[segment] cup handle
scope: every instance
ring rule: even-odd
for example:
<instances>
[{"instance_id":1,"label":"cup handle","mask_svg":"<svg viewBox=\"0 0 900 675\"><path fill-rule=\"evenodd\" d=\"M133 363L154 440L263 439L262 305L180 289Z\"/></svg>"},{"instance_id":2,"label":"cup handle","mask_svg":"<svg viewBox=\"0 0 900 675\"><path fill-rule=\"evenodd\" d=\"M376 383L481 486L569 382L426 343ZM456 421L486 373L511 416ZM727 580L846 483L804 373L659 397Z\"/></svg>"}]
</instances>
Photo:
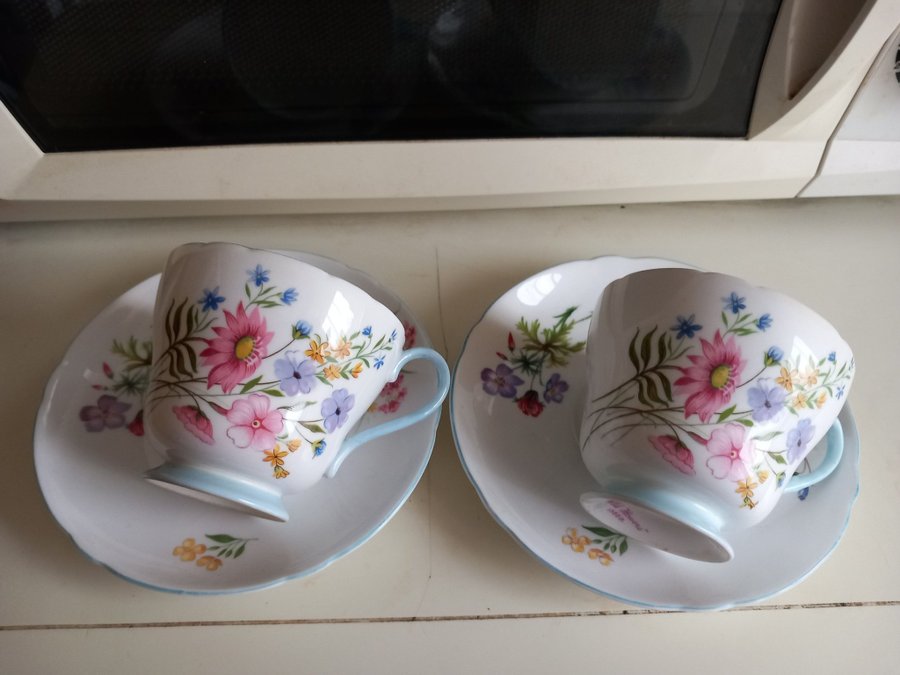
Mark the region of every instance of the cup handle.
<instances>
[{"instance_id":1,"label":"cup handle","mask_svg":"<svg viewBox=\"0 0 900 675\"><path fill-rule=\"evenodd\" d=\"M345 440L331 464L324 474L330 478L336 474L344 460L359 447L378 437L403 429L424 419L440 407L449 390L450 382L450 373L447 363L439 353L429 348L417 347L403 353L395 367L388 382L395 381L406 363L419 359L431 362L438 376L437 391L429 401L416 410L399 417L377 425L353 435Z\"/></svg>"},{"instance_id":2,"label":"cup handle","mask_svg":"<svg viewBox=\"0 0 900 675\"><path fill-rule=\"evenodd\" d=\"M814 470L807 474L792 476L784 488L784 492L797 492L819 482L831 474L837 467L841 459L844 447L844 437L840 421L836 418L825 438L827 445L826 454L821 464Z\"/></svg>"}]
</instances>

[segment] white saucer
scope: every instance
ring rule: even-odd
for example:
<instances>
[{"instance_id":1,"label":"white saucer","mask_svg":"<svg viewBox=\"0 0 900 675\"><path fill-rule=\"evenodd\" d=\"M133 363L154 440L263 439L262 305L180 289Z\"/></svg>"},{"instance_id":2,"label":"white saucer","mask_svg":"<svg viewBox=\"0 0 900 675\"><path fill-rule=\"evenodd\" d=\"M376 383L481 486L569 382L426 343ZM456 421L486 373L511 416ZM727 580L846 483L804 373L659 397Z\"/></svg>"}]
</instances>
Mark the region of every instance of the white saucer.
<instances>
[{"instance_id":1,"label":"white saucer","mask_svg":"<svg viewBox=\"0 0 900 675\"><path fill-rule=\"evenodd\" d=\"M647 607L690 610L719 609L757 602L794 586L819 566L841 539L859 488L859 441L854 419L847 405L840 416L846 438L842 463L828 479L801 494L786 494L769 518L754 528L732 535L736 557L729 563L706 563L680 558L639 544L604 530L581 509L578 496L595 486L581 460L575 433L586 368L584 351L576 344L587 336L588 318L601 291L612 280L641 269L685 266L667 260L607 257L558 265L521 282L496 301L469 334L455 370L451 394L451 414L454 436L463 466L489 512L517 541L549 567L586 588L624 602ZM557 350L569 363L552 367L548 361L533 382L536 395L526 396L533 380L514 368L519 384L500 366L514 364L528 338L516 325L524 319L527 329L552 327L574 307L565 323L572 322L571 331L556 343L574 348L573 353ZM811 456L812 466L817 460L818 447Z\"/></svg>"},{"instance_id":2,"label":"white saucer","mask_svg":"<svg viewBox=\"0 0 900 675\"><path fill-rule=\"evenodd\" d=\"M430 458L440 415L439 411L417 424L373 442L351 456L333 479L325 479L308 491L285 499L291 517L289 523L277 523L206 504L153 486L141 477L154 458L146 455L133 418L141 406L139 393L110 389L126 377L128 358L110 351L114 339L128 348L128 338L136 337L138 356L142 354L141 342L150 340L153 307L159 274L127 291L95 317L74 341L48 383L35 428L35 463L39 483L51 512L86 556L130 581L159 590L192 593L217 593L255 590L318 571L363 544L384 526L413 492ZM358 285L395 312L407 328L407 344L430 346L425 330L396 296L364 274L335 261L310 254L285 252ZM436 376L429 367L403 373L403 378L383 392L361 424L369 424L412 409L436 390ZM129 409L122 411L107 398L101 406L100 396L113 396ZM141 367L130 371L132 381L141 379ZM88 431L103 417L102 430Z\"/></svg>"}]
</instances>

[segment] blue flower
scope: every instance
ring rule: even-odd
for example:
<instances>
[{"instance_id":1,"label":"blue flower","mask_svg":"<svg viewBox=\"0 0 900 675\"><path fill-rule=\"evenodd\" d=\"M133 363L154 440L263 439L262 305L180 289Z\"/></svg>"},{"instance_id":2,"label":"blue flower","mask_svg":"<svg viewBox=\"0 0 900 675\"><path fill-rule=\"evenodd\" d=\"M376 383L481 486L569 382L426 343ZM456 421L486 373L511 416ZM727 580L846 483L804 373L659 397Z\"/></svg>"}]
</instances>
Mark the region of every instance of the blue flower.
<instances>
[{"instance_id":1,"label":"blue flower","mask_svg":"<svg viewBox=\"0 0 900 675\"><path fill-rule=\"evenodd\" d=\"M784 406L786 397L786 391L779 386L768 388L761 382L755 386L748 389L748 402L752 410L752 418L758 422L762 422L772 419L781 411Z\"/></svg>"},{"instance_id":2,"label":"blue flower","mask_svg":"<svg viewBox=\"0 0 900 675\"><path fill-rule=\"evenodd\" d=\"M781 362L783 355L783 351L776 346L771 346L764 356L764 365L769 366L776 365Z\"/></svg>"},{"instance_id":3,"label":"blue flower","mask_svg":"<svg viewBox=\"0 0 900 675\"><path fill-rule=\"evenodd\" d=\"M836 361L836 353L837 352L833 351L829 353L827 358L831 363L835 363Z\"/></svg>"},{"instance_id":4,"label":"blue flower","mask_svg":"<svg viewBox=\"0 0 900 675\"><path fill-rule=\"evenodd\" d=\"M332 395L324 400L321 405L321 413L324 419L324 426L328 433L331 433L345 424L348 418L348 412L352 409L355 402L355 396L349 393L347 389L342 388L334 391Z\"/></svg>"},{"instance_id":5,"label":"blue flower","mask_svg":"<svg viewBox=\"0 0 900 675\"><path fill-rule=\"evenodd\" d=\"M323 454L326 449L327 445L325 439L321 439L316 441L311 444L313 451L313 456L317 457Z\"/></svg>"},{"instance_id":6,"label":"blue flower","mask_svg":"<svg viewBox=\"0 0 900 675\"><path fill-rule=\"evenodd\" d=\"M370 337L372 333L372 326L365 326L367 327L363 328L361 332L363 336Z\"/></svg>"},{"instance_id":7,"label":"blue flower","mask_svg":"<svg viewBox=\"0 0 900 675\"><path fill-rule=\"evenodd\" d=\"M279 384L282 390L289 396L295 396L299 391L307 395L318 382L316 378L316 363L310 359L298 360L299 351L290 351L285 354L285 358L276 360L274 367L275 376L280 380Z\"/></svg>"},{"instance_id":8,"label":"blue flower","mask_svg":"<svg viewBox=\"0 0 900 675\"><path fill-rule=\"evenodd\" d=\"M676 325L672 326L669 330L677 331L676 338L681 339L685 337L689 338L693 338L696 332L702 329L702 326L694 323L695 315L693 314L686 318L680 315L676 319Z\"/></svg>"},{"instance_id":9,"label":"blue flower","mask_svg":"<svg viewBox=\"0 0 900 675\"><path fill-rule=\"evenodd\" d=\"M843 396L845 392L845 385L840 385L837 389L836 394L836 398L840 400Z\"/></svg>"},{"instance_id":10,"label":"blue flower","mask_svg":"<svg viewBox=\"0 0 900 675\"><path fill-rule=\"evenodd\" d=\"M384 364L384 357L380 357L375 360L374 365L374 366L376 370L381 368Z\"/></svg>"},{"instance_id":11,"label":"blue flower","mask_svg":"<svg viewBox=\"0 0 900 675\"><path fill-rule=\"evenodd\" d=\"M197 303L202 305L202 311L217 310L219 304L225 301L224 297L218 295L219 291L219 287L217 287L212 290L206 289L203 290L203 297Z\"/></svg>"},{"instance_id":12,"label":"blue flower","mask_svg":"<svg viewBox=\"0 0 900 675\"><path fill-rule=\"evenodd\" d=\"M264 270L260 264L257 264L255 268L251 270L247 270L247 274L249 275L250 279L257 287L261 287L265 283L269 281L269 276L270 272L268 270Z\"/></svg>"},{"instance_id":13,"label":"blue flower","mask_svg":"<svg viewBox=\"0 0 900 675\"><path fill-rule=\"evenodd\" d=\"M311 324L307 321L301 320L294 325L292 329L292 337L295 339L305 339L311 336L312 330Z\"/></svg>"},{"instance_id":14,"label":"blue flower","mask_svg":"<svg viewBox=\"0 0 900 675\"><path fill-rule=\"evenodd\" d=\"M298 294L295 288L292 287L285 290L281 295L281 301L286 305L290 305L298 299Z\"/></svg>"},{"instance_id":15,"label":"blue flower","mask_svg":"<svg viewBox=\"0 0 900 675\"><path fill-rule=\"evenodd\" d=\"M396 340L397 336L397 331L395 330L393 330L390 336L390 342L394 342Z\"/></svg>"},{"instance_id":16,"label":"blue flower","mask_svg":"<svg viewBox=\"0 0 900 675\"><path fill-rule=\"evenodd\" d=\"M746 308L745 302L745 298L738 296L736 292L733 292L727 297L721 299L725 304L725 308L731 310L734 314L738 314L742 310Z\"/></svg>"},{"instance_id":17,"label":"blue flower","mask_svg":"<svg viewBox=\"0 0 900 675\"><path fill-rule=\"evenodd\" d=\"M804 501L807 497L809 493L809 487L803 487L798 493L798 499L802 501Z\"/></svg>"},{"instance_id":18,"label":"blue flower","mask_svg":"<svg viewBox=\"0 0 900 675\"><path fill-rule=\"evenodd\" d=\"M795 428L788 432L787 439L787 443L788 461L795 462L802 458L807 446L811 440L815 432L815 428L809 418L800 420Z\"/></svg>"},{"instance_id":19,"label":"blue flower","mask_svg":"<svg viewBox=\"0 0 900 675\"><path fill-rule=\"evenodd\" d=\"M757 327L760 331L764 331L771 327L773 320L770 314L766 313L759 317L756 323Z\"/></svg>"}]
</instances>

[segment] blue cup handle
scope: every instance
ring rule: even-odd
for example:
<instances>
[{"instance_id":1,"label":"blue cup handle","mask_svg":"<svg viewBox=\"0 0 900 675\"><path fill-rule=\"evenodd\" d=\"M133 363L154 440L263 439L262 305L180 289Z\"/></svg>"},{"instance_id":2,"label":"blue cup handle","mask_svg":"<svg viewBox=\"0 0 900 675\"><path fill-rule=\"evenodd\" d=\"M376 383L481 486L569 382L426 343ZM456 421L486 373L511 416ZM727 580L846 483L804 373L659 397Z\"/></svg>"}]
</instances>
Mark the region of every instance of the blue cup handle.
<instances>
[{"instance_id":1,"label":"blue cup handle","mask_svg":"<svg viewBox=\"0 0 900 675\"><path fill-rule=\"evenodd\" d=\"M439 353L429 348L418 347L408 350L402 354L387 382L392 382L396 380L405 364L414 360L423 360L431 362L435 369L438 377L437 390L430 400L416 410L399 417L380 424L355 434L345 440L331 464L326 471L325 475L330 478L336 474L344 460L359 447L381 436L401 430L426 418L440 407L449 390L450 382L450 373L447 363Z\"/></svg>"},{"instance_id":2,"label":"blue cup handle","mask_svg":"<svg viewBox=\"0 0 900 675\"><path fill-rule=\"evenodd\" d=\"M827 448L825 457L820 465L814 470L807 474L792 476L784 488L784 492L797 492L819 482L831 474L837 467L842 456L844 445L844 437L840 421L836 419L826 435Z\"/></svg>"}]
</instances>

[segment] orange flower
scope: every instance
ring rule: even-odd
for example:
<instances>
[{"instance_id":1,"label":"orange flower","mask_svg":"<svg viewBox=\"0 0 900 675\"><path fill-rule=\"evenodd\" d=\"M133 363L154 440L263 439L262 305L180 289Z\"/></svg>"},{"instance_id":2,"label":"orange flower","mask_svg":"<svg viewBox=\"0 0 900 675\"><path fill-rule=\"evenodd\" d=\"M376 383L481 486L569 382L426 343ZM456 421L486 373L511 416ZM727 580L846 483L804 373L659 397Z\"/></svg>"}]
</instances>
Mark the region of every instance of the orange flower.
<instances>
[{"instance_id":1,"label":"orange flower","mask_svg":"<svg viewBox=\"0 0 900 675\"><path fill-rule=\"evenodd\" d=\"M780 376L775 379L776 383L782 387L788 392L792 392L794 385L798 378L798 372L795 370L788 371L785 367L780 367Z\"/></svg>"},{"instance_id":2,"label":"orange flower","mask_svg":"<svg viewBox=\"0 0 900 675\"><path fill-rule=\"evenodd\" d=\"M738 481L738 486L735 492L741 495L746 499L748 499L754 495L753 490L758 487L758 483L751 481L753 480L749 478L742 481Z\"/></svg>"},{"instance_id":3,"label":"orange flower","mask_svg":"<svg viewBox=\"0 0 900 675\"><path fill-rule=\"evenodd\" d=\"M339 379L341 376L340 369L334 364L330 364L326 366L323 372L324 376L328 379L331 380Z\"/></svg>"},{"instance_id":4,"label":"orange flower","mask_svg":"<svg viewBox=\"0 0 900 675\"><path fill-rule=\"evenodd\" d=\"M293 453L300 448L301 444L301 439L293 439L289 441L286 444L289 451Z\"/></svg>"},{"instance_id":5,"label":"orange flower","mask_svg":"<svg viewBox=\"0 0 900 675\"><path fill-rule=\"evenodd\" d=\"M181 546L178 546L173 549L173 555L179 557L183 561L190 561L195 560L196 556L201 555L205 552L207 547L203 544L197 544L194 538L187 538L183 541Z\"/></svg>"},{"instance_id":6,"label":"orange flower","mask_svg":"<svg viewBox=\"0 0 900 675\"><path fill-rule=\"evenodd\" d=\"M813 386L817 384L818 378L818 372L815 370L806 373L802 376L803 382L808 386Z\"/></svg>"},{"instance_id":7,"label":"orange flower","mask_svg":"<svg viewBox=\"0 0 900 675\"><path fill-rule=\"evenodd\" d=\"M769 471L765 470L760 470L757 474L760 484L763 484L768 479L769 475Z\"/></svg>"},{"instance_id":8,"label":"orange flower","mask_svg":"<svg viewBox=\"0 0 900 675\"><path fill-rule=\"evenodd\" d=\"M358 378L361 373L363 369L363 365L362 362L357 362L353 367L350 373L354 379Z\"/></svg>"},{"instance_id":9,"label":"orange flower","mask_svg":"<svg viewBox=\"0 0 900 675\"><path fill-rule=\"evenodd\" d=\"M612 556L606 552L600 549L596 548L591 548L588 552L589 558L593 560L596 559L604 566L609 566L613 561Z\"/></svg>"},{"instance_id":10,"label":"orange flower","mask_svg":"<svg viewBox=\"0 0 900 675\"><path fill-rule=\"evenodd\" d=\"M806 394L802 392L798 392L796 396L790 404L792 408L797 409L807 407L808 403L808 399Z\"/></svg>"},{"instance_id":11,"label":"orange flower","mask_svg":"<svg viewBox=\"0 0 900 675\"><path fill-rule=\"evenodd\" d=\"M204 556L196 561L196 565L201 567L205 567L209 571L214 571L218 569L222 564L222 559L212 556Z\"/></svg>"},{"instance_id":12,"label":"orange flower","mask_svg":"<svg viewBox=\"0 0 900 675\"><path fill-rule=\"evenodd\" d=\"M586 536L578 536L576 528L569 528L566 535L562 536L562 543L570 546L572 550L579 553L584 552L586 546L590 543L590 539Z\"/></svg>"},{"instance_id":13,"label":"orange flower","mask_svg":"<svg viewBox=\"0 0 900 675\"><path fill-rule=\"evenodd\" d=\"M282 466L275 466L274 471L274 478L279 479L286 478L291 473Z\"/></svg>"},{"instance_id":14,"label":"orange flower","mask_svg":"<svg viewBox=\"0 0 900 675\"><path fill-rule=\"evenodd\" d=\"M338 345L334 348L332 353L336 358L345 359L350 356L351 345L343 336L340 340Z\"/></svg>"},{"instance_id":15,"label":"orange flower","mask_svg":"<svg viewBox=\"0 0 900 675\"><path fill-rule=\"evenodd\" d=\"M320 364L324 363L325 358L330 354L328 350L329 346L327 342L322 342L321 344L314 340L310 340L309 349L305 350L305 355L311 358Z\"/></svg>"},{"instance_id":16,"label":"orange flower","mask_svg":"<svg viewBox=\"0 0 900 675\"><path fill-rule=\"evenodd\" d=\"M267 462L274 467L279 467L284 465L284 458L288 455L287 451L282 450L278 444L271 450L265 451L263 460L261 461Z\"/></svg>"},{"instance_id":17,"label":"orange flower","mask_svg":"<svg viewBox=\"0 0 900 675\"><path fill-rule=\"evenodd\" d=\"M817 408L822 408L827 400L826 391L822 390L815 400L815 404Z\"/></svg>"}]
</instances>

